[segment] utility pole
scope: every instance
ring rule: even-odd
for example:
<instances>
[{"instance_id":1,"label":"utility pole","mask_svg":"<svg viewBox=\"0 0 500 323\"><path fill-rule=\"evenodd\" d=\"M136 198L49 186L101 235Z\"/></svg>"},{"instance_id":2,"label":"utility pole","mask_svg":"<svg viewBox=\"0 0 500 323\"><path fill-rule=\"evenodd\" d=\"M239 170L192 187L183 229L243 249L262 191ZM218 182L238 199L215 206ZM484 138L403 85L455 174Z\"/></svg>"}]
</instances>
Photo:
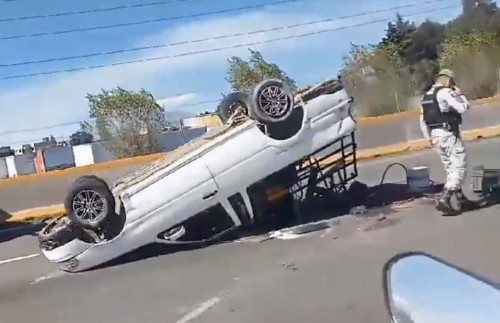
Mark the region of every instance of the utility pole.
<instances>
[{"instance_id":1,"label":"utility pole","mask_svg":"<svg viewBox=\"0 0 500 323\"><path fill-rule=\"evenodd\" d=\"M496 95L499 96L500 96L500 67L498 67L497 73L498 71L497 78L497 91Z\"/></svg>"},{"instance_id":2,"label":"utility pole","mask_svg":"<svg viewBox=\"0 0 500 323\"><path fill-rule=\"evenodd\" d=\"M399 102L397 91L394 91L394 93L396 104L397 109L398 113L401 112Z\"/></svg>"}]
</instances>

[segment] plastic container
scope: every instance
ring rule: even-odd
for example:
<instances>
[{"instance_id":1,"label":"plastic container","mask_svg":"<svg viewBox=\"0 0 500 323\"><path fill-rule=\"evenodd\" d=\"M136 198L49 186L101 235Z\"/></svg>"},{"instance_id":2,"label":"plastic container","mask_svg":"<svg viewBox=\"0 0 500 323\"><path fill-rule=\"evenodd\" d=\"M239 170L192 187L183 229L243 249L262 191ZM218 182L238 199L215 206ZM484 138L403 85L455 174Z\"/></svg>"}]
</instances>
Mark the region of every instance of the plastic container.
<instances>
[{"instance_id":1,"label":"plastic container","mask_svg":"<svg viewBox=\"0 0 500 323\"><path fill-rule=\"evenodd\" d=\"M408 169L407 175L408 189L409 192L424 192L428 190L432 184L430 177L430 172L428 166L419 166Z\"/></svg>"},{"instance_id":2,"label":"plastic container","mask_svg":"<svg viewBox=\"0 0 500 323\"><path fill-rule=\"evenodd\" d=\"M477 193L488 193L496 189L500 189L500 169L486 169L482 166L475 166L472 171L472 190Z\"/></svg>"}]
</instances>

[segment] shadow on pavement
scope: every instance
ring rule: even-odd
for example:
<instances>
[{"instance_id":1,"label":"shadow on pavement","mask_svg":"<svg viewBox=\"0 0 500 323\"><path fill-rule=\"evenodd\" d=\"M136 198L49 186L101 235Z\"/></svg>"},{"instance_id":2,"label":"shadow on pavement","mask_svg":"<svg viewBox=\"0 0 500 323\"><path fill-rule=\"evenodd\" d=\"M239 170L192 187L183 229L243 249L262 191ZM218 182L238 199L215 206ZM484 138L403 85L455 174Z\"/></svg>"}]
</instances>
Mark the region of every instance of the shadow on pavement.
<instances>
[{"instance_id":1,"label":"shadow on pavement","mask_svg":"<svg viewBox=\"0 0 500 323\"><path fill-rule=\"evenodd\" d=\"M295 200L295 206L285 205L281 207L282 214L278 214L266 224L249 230L239 230L219 241L203 244L175 246L169 246L161 244L153 244L142 247L128 254L122 256L103 265L93 268L92 270L100 269L160 256L197 249L211 245L225 243L251 236L259 236L277 230L293 226L307 224L320 221L329 220L348 214L361 218L370 218L395 212L391 207L396 203L413 200L424 197L423 193L416 194L408 192L406 184L399 184L387 183L371 187L359 182L353 182L347 191L340 193L324 190L317 192L306 200L299 201ZM435 185L428 194L432 194L441 192L443 185ZM271 208L268 212L281 213L275 208ZM352 213L353 209L357 210L356 214ZM296 213L291 218L290 213Z\"/></svg>"},{"instance_id":2,"label":"shadow on pavement","mask_svg":"<svg viewBox=\"0 0 500 323\"><path fill-rule=\"evenodd\" d=\"M42 222L37 223L29 222L25 222L11 221L7 222L7 220L11 218L11 214L3 209L0 209L0 243L7 242L22 236L31 235L35 235L43 226Z\"/></svg>"},{"instance_id":3,"label":"shadow on pavement","mask_svg":"<svg viewBox=\"0 0 500 323\"><path fill-rule=\"evenodd\" d=\"M455 212L451 214L443 214L443 216L460 216L472 211L490 208L491 207L500 204L500 190L495 190L491 192L486 194L479 194L479 199L471 199L472 203L466 206L461 210Z\"/></svg>"},{"instance_id":4,"label":"shadow on pavement","mask_svg":"<svg viewBox=\"0 0 500 323\"><path fill-rule=\"evenodd\" d=\"M391 183L386 183L370 187L355 180L351 185L347 191L339 194L328 192L317 195L307 201L304 201L301 212L302 216L299 223L304 223L325 220L349 214L360 218L369 217L373 215L388 214L396 212L397 206L419 199L439 194L443 188L442 184L433 185L425 192L409 192L407 184Z\"/></svg>"},{"instance_id":5,"label":"shadow on pavement","mask_svg":"<svg viewBox=\"0 0 500 323\"><path fill-rule=\"evenodd\" d=\"M418 193L410 193L406 184L386 183L370 187L360 182L353 182L347 191L340 193L334 193L330 191L322 191L305 200L298 202L295 207L298 211L293 218L276 216L277 221L270 221L267 225L263 225L258 228L244 231L240 230L235 232L218 241L209 243L191 245L171 246L160 244L153 244L142 247L128 254L122 256L103 265L93 268L92 270L100 269L175 253L198 249L206 246L220 244L251 236L265 235L261 240L266 241L269 232L293 226L317 223L321 221L331 220L341 216L348 215L362 220L360 229L368 231L396 223L397 219L388 219L384 217L407 207L411 207L411 202L419 200L429 205L431 212L436 212L437 217L440 213L434 209L435 202L441 194L444 184L433 185L426 192ZM478 209L500 204L500 191L481 197L481 204ZM291 207L283 206L284 210L283 214L290 215ZM280 210L274 209L269 212L277 212ZM319 230L325 227L318 226ZM280 219L285 221L280 223Z\"/></svg>"}]
</instances>

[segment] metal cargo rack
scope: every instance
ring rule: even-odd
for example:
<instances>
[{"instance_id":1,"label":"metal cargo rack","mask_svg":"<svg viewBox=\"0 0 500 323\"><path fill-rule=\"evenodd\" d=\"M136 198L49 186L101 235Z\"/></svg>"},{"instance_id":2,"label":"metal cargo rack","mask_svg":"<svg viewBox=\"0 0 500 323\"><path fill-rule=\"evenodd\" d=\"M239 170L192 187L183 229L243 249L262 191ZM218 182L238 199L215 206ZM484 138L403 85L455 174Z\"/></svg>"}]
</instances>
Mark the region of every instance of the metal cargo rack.
<instances>
[{"instance_id":1,"label":"metal cargo rack","mask_svg":"<svg viewBox=\"0 0 500 323\"><path fill-rule=\"evenodd\" d=\"M301 199L304 197L304 188L307 197L311 197L320 191L328 190L333 192L340 193L347 190L347 184L352 180L358 176L356 150L355 131L319 149L309 156L297 163L297 182L291 187L290 192Z\"/></svg>"}]
</instances>

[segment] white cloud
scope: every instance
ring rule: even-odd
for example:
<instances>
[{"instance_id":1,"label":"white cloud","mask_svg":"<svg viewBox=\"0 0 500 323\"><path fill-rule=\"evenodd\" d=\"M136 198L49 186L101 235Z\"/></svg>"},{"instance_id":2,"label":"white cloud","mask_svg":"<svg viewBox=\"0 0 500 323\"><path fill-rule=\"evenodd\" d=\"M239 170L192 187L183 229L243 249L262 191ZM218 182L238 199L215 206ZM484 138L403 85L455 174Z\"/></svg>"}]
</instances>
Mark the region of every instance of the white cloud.
<instances>
[{"instance_id":1,"label":"white cloud","mask_svg":"<svg viewBox=\"0 0 500 323\"><path fill-rule=\"evenodd\" d=\"M3 120L9 120L2 127L2 131L40 127L86 119L88 110L85 94L98 92L102 88L110 88L118 86L130 89L150 88L155 94L168 95L168 84L174 84L183 73L196 71L202 80L207 69L220 68L221 80L224 76L227 57L233 55L248 55L248 46L227 50L127 65L35 78L29 83L16 89L0 90L0 110ZM145 45L182 42L188 40L215 37L220 35L244 33L259 29L266 29L321 19L324 9L305 7L301 12L279 11L262 11L226 17L192 21L144 38L139 45ZM339 26L354 24L375 19L371 16L345 20L341 20L270 32L253 34L242 37L226 38L167 47L148 52L139 56L122 57L118 60L132 60L160 56L173 56L188 52L199 52L241 44L262 42L275 38L291 36ZM254 49L260 50L268 57L277 57L283 60L292 55L298 55L312 49L329 48L323 52L328 53L334 48L353 39L352 34L342 31L334 35L326 34L310 37L293 39L250 46ZM0 136L0 142L31 140L47 135L47 130ZM171 109L184 100L190 101L188 94L162 101ZM72 127L57 129L58 135L68 135ZM330 16L342 14L333 13L325 13ZM183 89L187 91L200 89ZM216 97L220 93L212 93Z\"/></svg>"},{"instance_id":2,"label":"white cloud","mask_svg":"<svg viewBox=\"0 0 500 323\"><path fill-rule=\"evenodd\" d=\"M98 92L102 88L120 86L130 89L148 88L154 84L156 78L168 76L175 82L175 74L188 70L194 70L219 64L224 69L228 55L248 54L247 47L223 51L217 51L205 54L186 56L137 64L133 64L57 75L57 76L36 78L26 86L0 93L0 107L2 107L3 120L10 120L3 128L2 131L44 126L85 119L88 111L85 94ZM313 14L268 12L264 11L222 18L190 22L148 37L141 44L175 43L192 39L208 38L231 33L243 33L254 30L271 28L321 18ZM202 51L245 43L253 43L320 29L334 23L313 25L305 27L224 39L214 40L169 47L150 51L142 56L129 56L128 59L138 59L157 56L173 56L188 52ZM308 40L290 40L251 47L260 50L290 50L304 45ZM33 139L39 132L30 132L0 138L1 142ZM189 95L166 101L171 103L189 99ZM39 134L47 134L46 129ZM226 72L221 68L221 73Z\"/></svg>"},{"instance_id":3,"label":"white cloud","mask_svg":"<svg viewBox=\"0 0 500 323\"><path fill-rule=\"evenodd\" d=\"M199 97L197 93L191 92L192 93L187 93L175 96L172 96L156 100L158 101L156 102L166 110L171 109L182 107L184 105L191 104L197 101Z\"/></svg>"},{"instance_id":4,"label":"white cloud","mask_svg":"<svg viewBox=\"0 0 500 323\"><path fill-rule=\"evenodd\" d=\"M425 307L405 299L404 299L397 295L392 295L393 302L393 306L398 308L402 312L406 313L415 323L425 322L426 323L439 323L446 322L469 323L479 322L490 323L498 321L498 317L494 315L490 317L478 308L477 311L465 311L461 308L457 307L455 312L439 312L439 301L435 301L431 298L427 299L428 303Z\"/></svg>"}]
</instances>

